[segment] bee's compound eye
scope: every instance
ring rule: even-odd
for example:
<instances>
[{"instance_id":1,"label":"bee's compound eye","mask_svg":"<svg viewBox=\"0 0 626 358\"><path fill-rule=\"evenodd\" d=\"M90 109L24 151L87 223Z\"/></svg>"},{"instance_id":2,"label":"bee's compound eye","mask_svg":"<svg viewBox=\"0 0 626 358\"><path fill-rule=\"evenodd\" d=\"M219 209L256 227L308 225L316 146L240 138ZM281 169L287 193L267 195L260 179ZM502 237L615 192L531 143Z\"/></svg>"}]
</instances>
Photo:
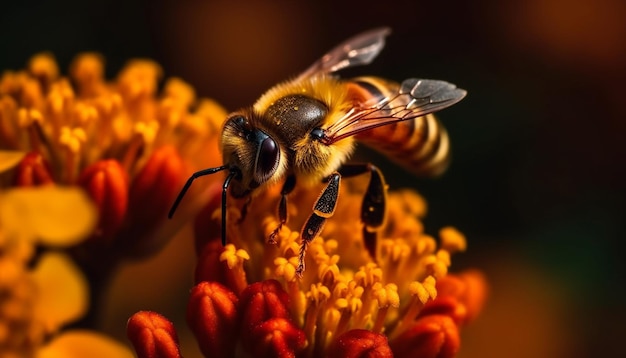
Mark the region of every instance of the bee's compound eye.
<instances>
[{"instance_id":1,"label":"bee's compound eye","mask_svg":"<svg viewBox=\"0 0 626 358\"><path fill-rule=\"evenodd\" d=\"M280 156L280 152L277 144L272 138L268 136L261 143L259 147L259 151L257 159L256 171L257 177L265 179L272 175L276 170L279 162Z\"/></svg>"},{"instance_id":2,"label":"bee's compound eye","mask_svg":"<svg viewBox=\"0 0 626 358\"><path fill-rule=\"evenodd\" d=\"M314 139L318 140L323 138L324 136L324 130L320 128L314 128L310 133L311 137Z\"/></svg>"}]
</instances>

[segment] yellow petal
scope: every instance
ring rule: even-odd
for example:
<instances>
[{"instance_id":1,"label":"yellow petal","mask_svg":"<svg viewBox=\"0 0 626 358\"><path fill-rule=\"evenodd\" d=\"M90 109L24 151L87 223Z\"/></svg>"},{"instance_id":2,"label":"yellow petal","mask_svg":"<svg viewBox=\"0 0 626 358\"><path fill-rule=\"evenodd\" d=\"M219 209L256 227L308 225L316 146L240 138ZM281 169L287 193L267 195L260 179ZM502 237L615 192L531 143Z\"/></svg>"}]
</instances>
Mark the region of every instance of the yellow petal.
<instances>
[{"instance_id":1,"label":"yellow petal","mask_svg":"<svg viewBox=\"0 0 626 358\"><path fill-rule=\"evenodd\" d=\"M118 342L101 334L85 330L73 330L64 333L54 339L44 347L37 352L36 358L80 358L84 357L97 358L113 357L118 358L133 358L134 355L129 348Z\"/></svg>"},{"instance_id":2,"label":"yellow petal","mask_svg":"<svg viewBox=\"0 0 626 358\"><path fill-rule=\"evenodd\" d=\"M0 226L7 235L18 235L22 238L39 239L42 244L57 246L68 246L78 243L92 231L97 219L96 209L83 191L77 188L47 187L40 187L36 188L24 188L16 189L6 192L0 199Z\"/></svg>"},{"instance_id":3,"label":"yellow petal","mask_svg":"<svg viewBox=\"0 0 626 358\"><path fill-rule=\"evenodd\" d=\"M88 304L88 293L87 282L79 268L64 254L51 252L43 255L31 275L37 290L37 299L34 305L33 310L36 320L40 321L48 332L54 332L64 325L78 319L85 314Z\"/></svg>"},{"instance_id":4,"label":"yellow petal","mask_svg":"<svg viewBox=\"0 0 626 358\"><path fill-rule=\"evenodd\" d=\"M0 173L1 173L10 169L17 165L22 159L25 156L26 152L18 151L12 151L0 150Z\"/></svg>"}]
</instances>

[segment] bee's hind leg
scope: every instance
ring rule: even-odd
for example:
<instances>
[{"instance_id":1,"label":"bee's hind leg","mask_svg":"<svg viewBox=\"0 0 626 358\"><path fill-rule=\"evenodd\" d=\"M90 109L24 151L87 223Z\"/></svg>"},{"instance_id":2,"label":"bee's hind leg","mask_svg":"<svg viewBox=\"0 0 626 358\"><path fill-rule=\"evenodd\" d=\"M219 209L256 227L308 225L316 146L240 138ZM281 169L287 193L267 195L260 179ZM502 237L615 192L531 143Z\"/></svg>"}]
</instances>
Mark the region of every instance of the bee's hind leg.
<instances>
[{"instance_id":1,"label":"bee's hind leg","mask_svg":"<svg viewBox=\"0 0 626 358\"><path fill-rule=\"evenodd\" d=\"M269 236L268 242L272 244L276 244L276 237L287 220L288 215L287 210L287 195L295 189L296 179L294 175L287 176L287 178L281 190L281 199L279 203L278 210L279 225L272 232Z\"/></svg>"},{"instance_id":2,"label":"bee's hind leg","mask_svg":"<svg viewBox=\"0 0 626 358\"><path fill-rule=\"evenodd\" d=\"M387 192L384 178L380 170L375 166L370 163L364 163L362 164L348 164L343 166L339 171L343 177L348 177L370 173L370 178L368 186L363 199L361 210L361 218L364 224L363 231L363 237L365 246L372 258L376 260L376 253L377 233L379 228L384 224L386 209L386 196Z\"/></svg>"}]
</instances>

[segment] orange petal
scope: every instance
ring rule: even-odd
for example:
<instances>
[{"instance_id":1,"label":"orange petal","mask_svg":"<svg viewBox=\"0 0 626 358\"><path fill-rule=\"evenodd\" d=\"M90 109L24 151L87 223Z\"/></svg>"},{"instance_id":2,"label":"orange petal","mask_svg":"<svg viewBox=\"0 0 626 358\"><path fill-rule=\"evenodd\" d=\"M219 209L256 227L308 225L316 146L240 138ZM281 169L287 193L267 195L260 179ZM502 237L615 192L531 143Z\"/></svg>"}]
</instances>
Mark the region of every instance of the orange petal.
<instances>
[{"instance_id":1,"label":"orange petal","mask_svg":"<svg viewBox=\"0 0 626 358\"><path fill-rule=\"evenodd\" d=\"M8 170L16 166L23 159L27 152L16 151L12 151L0 150L0 173Z\"/></svg>"},{"instance_id":2,"label":"orange petal","mask_svg":"<svg viewBox=\"0 0 626 358\"><path fill-rule=\"evenodd\" d=\"M37 320L41 322L48 332L54 332L64 325L80 318L85 314L88 304L88 289L87 283L81 271L68 257L63 254L50 252L43 255L31 275L38 292L37 298L33 312Z\"/></svg>"},{"instance_id":3,"label":"orange petal","mask_svg":"<svg viewBox=\"0 0 626 358\"><path fill-rule=\"evenodd\" d=\"M238 338L235 331L237 326L238 314L237 310L238 300L234 293L218 283L214 282L202 282L193 288L187 308L187 322L197 339L200 349L206 357L227 357L233 355L236 343Z\"/></svg>"},{"instance_id":4,"label":"orange petal","mask_svg":"<svg viewBox=\"0 0 626 358\"><path fill-rule=\"evenodd\" d=\"M177 335L172 323L164 317L156 312L146 311L141 311L136 313L128 320L127 327L127 336L132 343L139 358L176 358L181 357Z\"/></svg>"},{"instance_id":5,"label":"orange petal","mask_svg":"<svg viewBox=\"0 0 626 358\"><path fill-rule=\"evenodd\" d=\"M383 335L367 330L355 329L347 332L337 337L328 350L329 358L357 358L378 357L382 358L387 357L393 357L393 354L388 344L387 337Z\"/></svg>"},{"instance_id":6,"label":"orange petal","mask_svg":"<svg viewBox=\"0 0 626 358\"><path fill-rule=\"evenodd\" d=\"M487 283L483 274L476 270L469 270L460 274L449 274L437 280L436 286L438 294L436 299L428 302L420 313L420 316L435 314L443 314L448 315L459 325L466 324L477 316L481 310L487 297Z\"/></svg>"},{"instance_id":7,"label":"orange petal","mask_svg":"<svg viewBox=\"0 0 626 358\"><path fill-rule=\"evenodd\" d=\"M435 300L427 302L427 303L419 313L418 318L433 315L447 315L458 325L463 324L467 318L467 311L466 306L455 297L453 296L448 296L440 295Z\"/></svg>"},{"instance_id":8,"label":"orange petal","mask_svg":"<svg viewBox=\"0 0 626 358\"><path fill-rule=\"evenodd\" d=\"M85 357L96 358L108 358L112 357L119 358L133 358L134 356L130 349L124 345L116 341L101 334L85 330L70 330L54 338L45 346L37 351L36 358L81 358Z\"/></svg>"},{"instance_id":9,"label":"orange petal","mask_svg":"<svg viewBox=\"0 0 626 358\"><path fill-rule=\"evenodd\" d=\"M458 275L460 279L464 281L467 287L463 296L462 299L466 307L467 313L466 323L470 322L478 316L482 309L487 299L489 292L488 283L484 274L477 270L466 270Z\"/></svg>"},{"instance_id":10,"label":"orange petal","mask_svg":"<svg viewBox=\"0 0 626 358\"><path fill-rule=\"evenodd\" d=\"M66 188L52 187L26 188L11 190L3 194L0 203L0 219L4 232L8 235L17 235L21 238L39 239L44 245L55 246L70 246L82 241L94 228L97 216L95 207L83 191L77 188Z\"/></svg>"},{"instance_id":11,"label":"orange petal","mask_svg":"<svg viewBox=\"0 0 626 358\"><path fill-rule=\"evenodd\" d=\"M448 315L429 315L417 320L411 328L401 334L390 342L390 345L395 357L446 358L451 358L456 356L460 346L460 339L457 327L453 320Z\"/></svg>"},{"instance_id":12,"label":"orange petal","mask_svg":"<svg viewBox=\"0 0 626 358\"><path fill-rule=\"evenodd\" d=\"M78 184L86 190L95 203L98 208L100 216L97 233L97 238L107 239L117 232L121 226L127 210L128 196L128 187L126 174L117 160L101 160L84 169L79 178Z\"/></svg>"}]
</instances>

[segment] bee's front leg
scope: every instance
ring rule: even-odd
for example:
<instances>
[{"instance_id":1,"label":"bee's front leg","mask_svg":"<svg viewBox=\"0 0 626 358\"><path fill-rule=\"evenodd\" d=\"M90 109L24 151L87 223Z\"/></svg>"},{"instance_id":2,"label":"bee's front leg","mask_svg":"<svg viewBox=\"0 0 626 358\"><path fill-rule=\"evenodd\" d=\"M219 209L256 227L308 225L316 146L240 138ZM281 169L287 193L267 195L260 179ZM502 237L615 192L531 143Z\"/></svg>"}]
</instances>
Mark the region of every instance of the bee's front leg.
<instances>
[{"instance_id":1,"label":"bee's front leg","mask_svg":"<svg viewBox=\"0 0 626 358\"><path fill-rule=\"evenodd\" d=\"M365 194L363 200L361 210L361 219L364 223L363 232L364 243L371 257L376 259L376 252L377 232L384 222L386 210L386 186L383 175L377 167L369 163L363 164L354 164L344 165L339 171L343 177L348 177L370 173L370 180Z\"/></svg>"},{"instance_id":2,"label":"bee's front leg","mask_svg":"<svg viewBox=\"0 0 626 358\"><path fill-rule=\"evenodd\" d=\"M268 242L271 244L276 244L276 237L280 231L282 227L286 222L288 217L287 208L287 195L295 189L296 179L294 175L287 176L287 178L281 190L281 199L279 203L278 210L279 225L272 232L269 236Z\"/></svg>"},{"instance_id":3,"label":"bee's front leg","mask_svg":"<svg viewBox=\"0 0 626 358\"><path fill-rule=\"evenodd\" d=\"M301 276L305 268L304 261L307 246L321 231L327 218L331 217L334 213L338 197L341 176L339 173L335 172L328 177L326 186L315 203L312 213L304 225L300 236L302 240L299 255L299 263L295 273Z\"/></svg>"}]
</instances>

